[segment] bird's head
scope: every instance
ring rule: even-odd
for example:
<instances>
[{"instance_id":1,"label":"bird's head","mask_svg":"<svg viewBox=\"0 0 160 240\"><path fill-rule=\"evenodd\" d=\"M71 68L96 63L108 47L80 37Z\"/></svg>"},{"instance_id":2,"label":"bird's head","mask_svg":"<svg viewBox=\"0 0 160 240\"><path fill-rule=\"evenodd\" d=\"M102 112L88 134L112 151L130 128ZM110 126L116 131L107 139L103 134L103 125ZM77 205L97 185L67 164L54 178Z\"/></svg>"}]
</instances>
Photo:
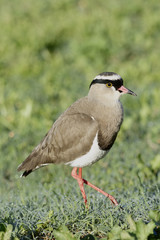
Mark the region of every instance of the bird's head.
<instances>
[{"instance_id":1,"label":"bird's head","mask_svg":"<svg viewBox=\"0 0 160 240\"><path fill-rule=\"evenodd\" d=\"M117 100L119 100L120 96L124 94L130 94L134 96L136 96L136 94L134 92L123 86L123 80L120 75L117 74L113 72L104 72L102 73L101 73L94 78L90 85L90 94L94 96L96 95L103 98L104 96L108 98L112 101Z\"/></svg>"}]
</instances>

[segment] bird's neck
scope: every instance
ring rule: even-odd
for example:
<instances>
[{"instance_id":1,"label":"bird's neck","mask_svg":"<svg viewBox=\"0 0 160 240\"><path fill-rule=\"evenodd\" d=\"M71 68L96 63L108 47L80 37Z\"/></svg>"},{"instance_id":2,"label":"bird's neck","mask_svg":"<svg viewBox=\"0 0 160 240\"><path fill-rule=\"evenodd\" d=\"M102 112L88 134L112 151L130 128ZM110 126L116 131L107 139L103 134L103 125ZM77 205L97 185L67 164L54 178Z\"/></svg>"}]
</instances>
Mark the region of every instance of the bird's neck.
<instances>
[{"instance_id":1,"label":"bird's neck","mask_svg":"<svg viewBox=\"0 0 160 240\"><path fill-rule=\"evenodd\" d=\"M114 95L112 93L110 94L105 94L101 91L97 92L99 91L90 90L88 94L88 100L92 102L97 102L98 105L103 105L107 107L109 112L110 107L112 109L113 109L119 106L120 104L119 97L120 96L116 94L116 91Z\"/></svg>"},{"instance_id":2,"label":"bird's neck","mask_svg":"<svg viewBox=\"0 0 160 240\"><path fill-rule=\"evenodd\" d=\"M121 119L123 118L123 108L121 103L119 100L113 101L112 102L108 99L105 99L105 101L103 101L100 99L89 99L88 97L88 102L89 102L91 107L90 108L90 114L93 115L94 118L99 120L101 123L101 121L108 124L112 124L112 122L113 122L118 125L121 123Z\"/></svg>"},{"instance_id":3,"label":"bird's neck","mask_svg":"<svg viewBox=\"0 0 160 240\"><path fill-rule=\"evenodd\" d=\"M105 150L109 150L112 145L113 144L119 130L122 122L123 120L123 109L122 105L119 100L114 103L114 105L112 101L112 105L109 101L102 101L99 99L93 100L95 99L89 99L89 102L92 101L91 105L92 105L90 114L98 121L99 125L99 136L98 134L99 139L99 143L101 148Z\"/></svg>"}]
</instances>

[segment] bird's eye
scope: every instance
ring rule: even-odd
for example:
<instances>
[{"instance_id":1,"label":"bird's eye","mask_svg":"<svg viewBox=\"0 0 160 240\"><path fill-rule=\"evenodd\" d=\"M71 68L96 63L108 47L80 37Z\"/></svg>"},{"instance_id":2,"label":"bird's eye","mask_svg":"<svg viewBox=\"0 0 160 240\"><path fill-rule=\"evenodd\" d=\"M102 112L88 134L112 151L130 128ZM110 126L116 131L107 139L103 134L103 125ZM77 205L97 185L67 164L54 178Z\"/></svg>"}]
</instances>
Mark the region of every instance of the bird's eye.
<instances>
[{"instance_id":1,"label":"bird's eye","mask_svg":"<svg viewBox=\"0 0 160 240\"><path fill-rule=\"evenodd\" d=\"M105 85L109 88L112 87L112 83L110 82Z\"/></svg>"}]
</instances>

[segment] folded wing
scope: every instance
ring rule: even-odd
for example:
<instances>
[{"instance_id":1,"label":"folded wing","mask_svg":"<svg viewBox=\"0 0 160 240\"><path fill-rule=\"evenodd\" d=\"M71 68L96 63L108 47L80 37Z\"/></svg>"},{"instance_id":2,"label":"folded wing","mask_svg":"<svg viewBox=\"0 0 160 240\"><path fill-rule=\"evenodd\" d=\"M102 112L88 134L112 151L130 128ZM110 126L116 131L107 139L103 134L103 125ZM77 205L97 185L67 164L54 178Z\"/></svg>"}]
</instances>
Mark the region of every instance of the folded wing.
<instances>
[{"instance_id":1,"label":"folded wing","mask_svg":"<svg viewBox=\"0 0 160 240\"><path fill-rule=\"evenodd\" d=\"M40 143L24 161L18 168L18 172L22 170L25 172L21 176L26 176L33 171L39 168L52 163L66 163L71 161L87 153L90 149L96 134L98 130L98 124L92 117L82 113L77 113L75 114L65 114L58 118L58 119L53 125L49 132L48 132L44 138Z\"/></svg>"}]
</instances>

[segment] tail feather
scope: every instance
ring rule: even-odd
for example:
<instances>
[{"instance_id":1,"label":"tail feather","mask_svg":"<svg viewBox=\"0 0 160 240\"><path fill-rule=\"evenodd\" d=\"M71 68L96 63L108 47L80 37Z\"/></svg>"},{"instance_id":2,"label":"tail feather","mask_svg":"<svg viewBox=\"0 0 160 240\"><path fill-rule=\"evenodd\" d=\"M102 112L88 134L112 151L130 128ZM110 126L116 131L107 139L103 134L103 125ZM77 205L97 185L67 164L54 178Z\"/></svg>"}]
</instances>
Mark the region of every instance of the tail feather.
<instances>
[{"instance_id":1,"label":"tail feather","mask_svg":"<svg viewBox=\"0 0 160 240\"><path fill-rule=\"evenodd\" d=\"M21 176L22 177L26 177L28 175L33 171L31 170L27 170L29 171L24 171Z\"/></svg>"},{"instance_id":2,"label":"tail feather","mask_svg":"<svg viewBox=\"0 0 160 240\"><path fill-rule=\"evenodd\" d=\"M35 152L33 152L19 165L17 170L20 171L24 171L22 175L21 176L21 177L25 177L35 170L36 170L51 163L53 163L53 162L49 156L47 156L41 153L37 152L33 151Z\"/></svg>"},{"instance_id":3,"label":"tail feather","mask_svg":"<svg viewBox=\"0 0 160 240\"><path fill-rule=\"evenodd\" d=\"M17 170L20 171L24 171L22 175L20 176L24 177L23 176L25 177L35 170L36 170L39 168L55 162L54 159L56 159L56 156L54 156L54 152L50 150L50 149L44 140L46 139L44 138L41 142L32 152L23 162L19 165ZM43 143L44 141L44 144Z\"/></svg>"},{"instance_id":4,"label":"tail feather","mask_svg":"<svg viewBox=\"0 0 160 240\"><path fill-rule=\"evenodd\" d=\"M38 163L38 159L41 157L37 155L39 155L39 154L35 152L32 153L19 165L17 170L20 171L24 170L26 171L30 171L34 169L35 169L38 164L36 163Z\"/></svg>"}]
</instances>

